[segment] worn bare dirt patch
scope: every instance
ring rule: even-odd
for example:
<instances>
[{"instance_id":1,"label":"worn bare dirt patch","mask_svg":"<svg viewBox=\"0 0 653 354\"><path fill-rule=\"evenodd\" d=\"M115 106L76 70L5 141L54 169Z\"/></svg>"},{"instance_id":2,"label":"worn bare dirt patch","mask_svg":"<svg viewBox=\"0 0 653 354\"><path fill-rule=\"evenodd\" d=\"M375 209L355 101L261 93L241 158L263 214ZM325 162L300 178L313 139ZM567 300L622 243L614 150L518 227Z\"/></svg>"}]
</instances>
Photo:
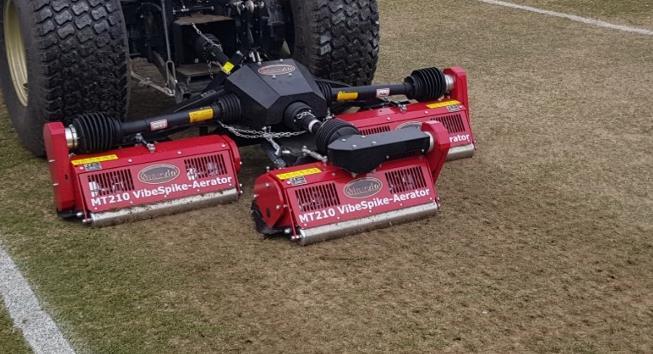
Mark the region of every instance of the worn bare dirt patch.
<instances>
[{"instance_id":1,"label":"worn bare dirt patch","mask_svg":"<svg viewBox=\"0 0 653 354\"><path fill-rule=\"evenodd\" d=\"M439 186L445 208L438 217L303 248L282 240L260 240L248 215L250 191L236 204L95 231L57 221L50 210L45 164L19 153L2 164L5 183L0 189L4 203L0 228L17 258L78 345L97 351L222 351L283 352L406 351L569 351L592 352L620 351L653 352L653 156L653 56L653 41L647 37L630 35L472 2L442 1L425 10L423 1L383 1L383 52L378 81L398 81L416 67L460 65L469 70L474 124L481 146L475 159L447 164ZM244 149L243 183L248 187L267 164L255 148ZM157 95L137 89L132 111L136 116L162 107ZM14 138L3 132L3 154L17 149Z\"/></svg>"}]
</instances>

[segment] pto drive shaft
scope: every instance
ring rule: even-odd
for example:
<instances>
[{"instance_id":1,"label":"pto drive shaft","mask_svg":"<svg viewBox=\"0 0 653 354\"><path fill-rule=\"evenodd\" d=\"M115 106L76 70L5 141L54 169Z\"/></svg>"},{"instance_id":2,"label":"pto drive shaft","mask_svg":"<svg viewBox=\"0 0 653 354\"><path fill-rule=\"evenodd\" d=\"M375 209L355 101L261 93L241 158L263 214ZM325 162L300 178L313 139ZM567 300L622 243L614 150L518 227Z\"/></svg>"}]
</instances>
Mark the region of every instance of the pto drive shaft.
<instances>
[{"instance_id":1,"label":"pto drive shaft","mask_svg":"<svg viewBox=\"0 0 653 354\"><path fill-rule=\"evenodd\" d=\"M66 130L66 137L68 148L78 153L86 154L107 151L122 145L126 138L138 134L144 134L167 131L178 128L201 124L216 120L226 123L236 121L241 115L241 109L239 99L234 95L225 95L218 99L215 103L208 107L195 110L179 112L142 120L127 122L122 122L112 117L108 117L100 113L84 114L75 118L70 126Z\"/></svg>"},{"instance_id":2,"label":"pto drive shaft","mask_svg":"<svg viewBox=\"0 0 653 354\"><path fill-rule=\"evenodd\" d=\"M453 90L455 83L455 78L444 73L439 68L427 68L415 71L400 84L394 84L363 86L355 87L333 88L328 85L322 85L322 90L329 103L336 102L359 101L370 101L376 99L382 99L390 96L403 95L410 99L414 99L419 101L434 100L442 97Z\"/></svg>"}]
</instances>

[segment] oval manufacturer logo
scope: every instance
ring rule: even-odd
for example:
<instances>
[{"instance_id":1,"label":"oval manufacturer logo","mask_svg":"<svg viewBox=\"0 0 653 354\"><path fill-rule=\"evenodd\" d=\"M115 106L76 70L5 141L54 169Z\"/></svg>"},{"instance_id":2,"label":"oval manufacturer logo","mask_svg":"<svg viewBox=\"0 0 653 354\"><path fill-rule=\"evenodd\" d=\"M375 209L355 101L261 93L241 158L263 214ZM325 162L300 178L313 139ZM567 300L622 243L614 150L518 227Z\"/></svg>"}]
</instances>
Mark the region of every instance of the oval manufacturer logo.
<instances>
[{"instance_id":1,"label":"oval manufacturer logo","mask_svg":"<svg viewBox=\"0 0 653 354\"><path fill-rule=\"evenodd\" d=\"M297 68L293 65L287 64L273 64L271 65L267 65L262 67L258 69L258 73L262 75L271 76L277 76L286 75L295 72Z\"/></svg>"},{"instance_id":2,"label":"oval manufacturer logo","mask_svg":"<svg viewBox=\"0 0 653 354\"><path fill-rule=\"evenodd\" d=\"M380 192L383 186L382 181L376 178L370 177L355 180L347 184L344 189L344 193L349 197L359 199L371 197L375 195Z\"/></svg>"},{"instance_id":3,"label":"oval manufacturer logo","mask_svg":"<svg viewBox=\"0 0 653 354\"><path fill-rule=\"evenodd\" d=\"M156 165L149 166L140 171L138 175L138 179L142 182L148 184L161 184L169 182L174 180L179 177L180 173L179 168L173 165L169 164L158 164Z\"/></svg>"}]
</instances>

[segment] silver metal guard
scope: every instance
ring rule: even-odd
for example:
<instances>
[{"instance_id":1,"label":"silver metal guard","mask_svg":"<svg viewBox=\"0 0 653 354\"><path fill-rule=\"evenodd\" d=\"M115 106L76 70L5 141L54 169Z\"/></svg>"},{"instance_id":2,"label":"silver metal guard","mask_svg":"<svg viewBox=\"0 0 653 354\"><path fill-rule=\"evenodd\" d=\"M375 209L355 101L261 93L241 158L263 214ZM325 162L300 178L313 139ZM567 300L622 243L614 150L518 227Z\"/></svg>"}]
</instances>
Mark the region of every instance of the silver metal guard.
<instances>
[{"instance_id":1,"label":"silver metal guard","mask_svg":"<svg viewBox=\"0 0 653 354\"><path fill-rule=\"evenodd\" d=\"M471 158L475 155L476 148L475 144L471 144L467 145L455 147L450 148L449 153L448 151L447 161L451 161L469 158Z\"/></svg>"},{"instance_id":2,"label":"silver metal guard","mask_svg":"<svg viewBox=\"0 0 653 354\"><path fill-rule=\"evenodd\" d=\"M196 209L204 208L236 201L239 196L239 191L235 188L226 191L194 196L143 206L139 206L131 208L114 211L99 213L91 213L84 223L96 227L101 227L119 224L131 221L141 220L163 215L168 215Z\"/></svg>"},{"instance_id":3,"label":"silver metal guard","mask_svg":"<svg viewBox=\"0 0 653 354\"><path fill-rule=\"evenodd\" d=\"M300 230L298 243L303 246L319 242L342 237L356 233L367 231L392 225L411 221L435 215L439 209L438 203L429 203L422 205L398 210L384 213L360 219L351 220L309 229L304 229Z\"/></svg>"}]
</instances>

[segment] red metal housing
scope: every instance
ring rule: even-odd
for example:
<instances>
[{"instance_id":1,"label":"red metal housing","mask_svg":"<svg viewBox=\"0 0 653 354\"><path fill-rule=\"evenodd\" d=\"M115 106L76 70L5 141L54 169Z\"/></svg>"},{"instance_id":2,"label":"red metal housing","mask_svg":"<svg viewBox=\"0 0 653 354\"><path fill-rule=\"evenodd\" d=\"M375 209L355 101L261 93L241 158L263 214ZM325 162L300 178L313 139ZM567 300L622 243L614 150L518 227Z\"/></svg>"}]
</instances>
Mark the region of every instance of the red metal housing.
<instances>
[{"instance_id":1,"label":"red metal housing","mask_svg":"<svg viewBox=\"0 0 653 354\"><path fill-rule=\"evenodd\" d=\"M389 107L340 115L338 118L345 120L353 124L365 135L369 135L387 132L410 125L417 125L429 121L439 121L448 129L451 146L447 160L455 160L472 157L476 149L476 139L472 131L470 118L467 82L467 76L463 69L454 67L444 70L444 73L455 78L455 84L453 90L445 97L438 101L422 103L409 104L404 107Z\"/></svg>"},{"instance_id":2,"label":"red metal housing","mask_svg":"<svg viewBox=\"0 0 653 354\"><path fill-rule=\"evenodd\" d=\"M431 151L425 154L386 162L371 173L355 176L339 168L328 164L316 163L272 171L257 179L255 189L255 206L262 222L258 227L272 232L282 230L304 245L369 229L411 220L434 214L439 209L439 201L435 183L445 162L450 147L449 134L440 122L425 122L421 128L433 137L434 143Z\"/></svg>"},{"instance_id":3,"label":"red metal housing","mask_svg":"<svg viewBox=\"0 0 653 354\"><path fill-rule=\"evenodd\" d=\"M45 125L44 134L51 175L53 182L56 208L61 215L81 217L87 223L97 226L101 226L218 204L237 200L242 191L237 178L240 167L240 158L236 144L228 137L217 135L190 138L156 144L153 152L144 146L129 147L92 155L70 156L67 145L64 126L58 122Z\"/></svg>"},{"instance_id":4,"label":"red metal housing","mask_svg":"<svg viewBox=\"0 0 653 354\"><path fill-rule=\"evenodd\" d=\"M254 210L259 230L267 234L284 232L302 244L306 244L432 215L440 208L436 183L445 161L472 157L476 148L476 140L471 128L466 75L460 67L443 70L452 83L448 95L437 101L399 105L344 114L337 117L353 124L365 135L381 134L410 125L417 125L432 138L431 149L422 154L386 161L372 172L362 175L354 175L334 165L318 162L268 172L256 180ZM62 217L78 218L91 225L102 226L213 205L237 200L242 192L237 177L241 162L237 145L230 138L220 135L211 135L158 143L153 146L134 146L92 155L72 155L68 145L74 138L65 134L74 134L58 122L44 125L44 138L54 190L55 207Z\"/></svg>"}]
</instances>

